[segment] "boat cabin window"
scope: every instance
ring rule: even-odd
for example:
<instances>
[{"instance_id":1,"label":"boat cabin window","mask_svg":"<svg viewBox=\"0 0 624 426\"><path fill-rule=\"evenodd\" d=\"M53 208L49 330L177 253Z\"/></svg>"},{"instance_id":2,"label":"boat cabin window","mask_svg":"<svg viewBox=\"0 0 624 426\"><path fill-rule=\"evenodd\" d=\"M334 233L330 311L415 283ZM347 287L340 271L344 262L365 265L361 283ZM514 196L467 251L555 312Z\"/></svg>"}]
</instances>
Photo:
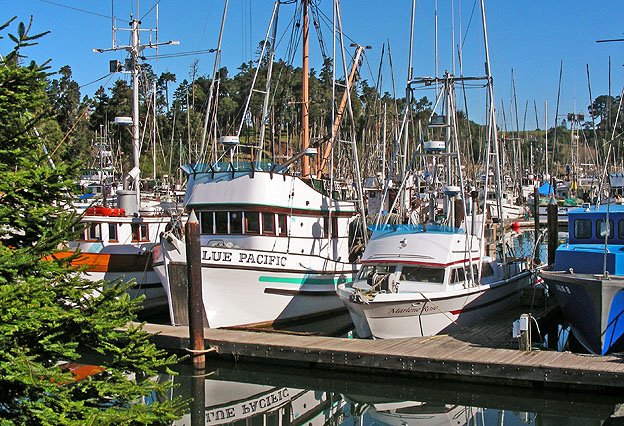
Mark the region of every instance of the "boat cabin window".
<instances>
[{"instance_id":1,"label":"boat cabin window","mask_svg":"<svg viewBox=\"0 0 624 426\"><path fill-rule=\"evenodd\" d=\"M275 216L273 213L263 212L262 215L262 233L266 235L275 235Z\"/></svg>"},{"instance_id":2,"label":"boat cabin window","mask_svg":"<svg viewBox=\"0 0 624 426\"><path fill-rule=\"evenodd\" d=\"M144 224L136 223L137 224L132 224L132 241L136 242L149 241L148 229L148 225Z\"/></svg>"},{"instance_id":3,"label":"boat cabin window","mask_svg":"<svg viewBox=\"0 0 624 426\"><path fill-rule=\"evenodd\" d=\"M466 280L464 268L460 267L461 268L455 268L451 270L451 275L450 282L453 283L463 282Z\"/></svg>"},{"instance_id":4,"label":"boat cabin window","mask_svg":"<svg viewBox=\"0 0 624 426\"><path fill-rule=\"evenodd\" d=\"M494 275L494 272L492 267L490 263L488 262L483 262L481 265L482 270L481 271L481 277L489 277ZM478 276L478 271L475 271L475 277Z\"/></svg>"},{"instance_id":5,"label":"boat cabin window","mask_svg":"<svg viewBox=\"0 0 624 426\"><path fill-rule=\"evenodd\" d=\"M214 216L213 212L200 212L200 234L214 234Z\"/></svg>"},{"instance_id":6,"label":"boat cabin window","mask_svg":"<svg viewBox=\"0 0 624 426\"><path fill-rule=\"evenodd\" d=\"M392 273L395 271L396 267L392 265L364 265L361 269L358 275L358 279L365 280L371 278L375 273L384 275Z\"/></svg>"},{"instance_id":7,"label":"boat cabin window","mask_svg":"<svg viewBox=\"0 0 624 426\"><path fill-rule=\"evenodd\" d=\"M602 219L598 219L596 222L596 234L598 238L603 239L608 234L608 239L612 239L614 235L614 224L613 220L609 220L608 223Z\"/></svg>"},{"instance_id":8,"label":"boat cabin window","mask_svg":"<svg viewBox=\"0 0 624 426\"><path fill-rule=\"evenodd\" d=\"M101 231L100 224L92 223L88 223L85 229L85 240L90 241L101 241Z\"/></svg>"},{"instance_id":9,"label":"boat cabin window","mask_svg":"<svg viewBox=\"0 0 624 426\"><path fill-rule=\"evenodd\" d=\"M245 234L260 234L260 216L258 212L244 212L245 222Z\"/></svg>"},{"instance_id":10,"label":"boat cabin window","mask_svg":"<svg viewBox=\"0 0 624 426\"><path fill-rule=\"evenodd\" d=\"M618 238L622 240L624 240L624 220L619 220L618 223Z\"/></svg>"},{"instance_id":11,"label":"boat cabin window","mask_svg":"<svg viewBox=\"0 0 624 426\"><path fill-rule=\"evenodd\" d=\"M227 234L228 232L228 212L215 212L215 233L218 234Z\"/></svg>"},{"instance_id":12,"label":"boat cabin window","mask_svg":"<svg viewBox=\"0 0 624 426\"><path fill-rule=\"evenodd\" d=\"M108 224L109 232L109 241L118 241L117 224L115 223L110 223Z\"/></svg>"},{"instance_id":13,"label":"boat cabin window","mask_svg":"<svg viewBox=\"0 0 624 426\"><path fill-rule=\"evenodd\" d=\"M278 235L281 236L286 236L288 235L287 228L287 215L283 214L278 214Z\"/></svg>"},{"instance_id":14,"label":"boat cabin window","mask_svg":"<svg viewBox=\"0 0 624 426\"><path fill-rule=\"evenodd\" d=\"M589 239L592 235L592 231L591 220L587 219L578 219L574 221L574 236L579 239Z\"/></svg>"},{"instance_id":15,"label":"boat cabin window","mask_svg":"<svg viewBox=\"0 0 624 426\"><path fill-rule=\"evenodd\" d=\"M230 233L233 234L242 234L243 232L243 217L242 212L238 211L240 212L230 212Z\"/></svg>"},{"instance_id":16,"label":"boat cabin window","mask_svg":"<svg viewBox=\"0 0 624 426\"><path fill-rule=\"evenodd\" d=\"M444 283L445 268L437 268L418 266L403 266L400 279L402 280L432 283Z\"/></svg>"},{"instance_id":17,"label":"boat cabin window","mask_svg":"<svg viewBox=\"0 0 624 426\"><path fill-rule=\"evenodd\" d=\"M199 218L200 220L201 234L236 234L265 235L276 235L276 215L271 212L244 211L226 212L221 210L216 212L201 212ZM287 236L287 228L288 216L284 214L279 214L277 221L279 236Z\"/></svg>"}]
</instances>

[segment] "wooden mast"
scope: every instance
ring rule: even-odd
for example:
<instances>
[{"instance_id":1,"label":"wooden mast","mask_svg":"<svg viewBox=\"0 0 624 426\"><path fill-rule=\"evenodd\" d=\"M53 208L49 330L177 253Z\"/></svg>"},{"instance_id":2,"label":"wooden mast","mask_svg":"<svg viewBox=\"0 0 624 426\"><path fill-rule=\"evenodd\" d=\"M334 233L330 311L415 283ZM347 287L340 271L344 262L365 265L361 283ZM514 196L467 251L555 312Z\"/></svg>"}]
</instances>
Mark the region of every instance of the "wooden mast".
<instances>
[{"instance_id":1,"label":"wooden mast","mask_svg":"<svg viewBox=\"0 0 624 426\"><path fill-rule=\"evenodd\" d=\"M308 44L309 30L308 5L308 0L302 0L303 13L302 38L303 49L302 72L302 120L301 124L302 128L301 135L302 144L301 149L303 151L309 147L309 48ZM302 158L302 177L306 178L310 176L310 164L308 155L304 155Z\"/></svg>"}]
</instances>

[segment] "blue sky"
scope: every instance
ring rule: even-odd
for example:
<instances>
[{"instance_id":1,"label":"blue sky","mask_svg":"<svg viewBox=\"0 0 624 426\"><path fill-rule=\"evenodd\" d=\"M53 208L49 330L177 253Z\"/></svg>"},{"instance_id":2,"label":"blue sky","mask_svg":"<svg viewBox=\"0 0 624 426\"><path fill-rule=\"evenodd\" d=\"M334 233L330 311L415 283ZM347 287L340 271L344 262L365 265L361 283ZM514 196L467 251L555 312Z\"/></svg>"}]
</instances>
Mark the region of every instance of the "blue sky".
<instances>
[{"instance_id":1,"label":"blue sky","mask_svg":"<svg viewBox=\"0 0 624 426\"><path fill-rule=\"evenodd\" d=\"M618 0L485 0L491 61L500 126L502 109L506 112L508 129L516 128L511 122L513 95L512 69L515 83L520 127L528 104L526 128L535 128L535 102L540 128L544 128L544 110L547 102L550 127L556 106L560 63L563 67L559 115L571 112L586 113L589 100L587 70L589 64L592 96L608 93L608 63L611 56L611 95L620 95L624 81L624 43L595 43L598 39L624 38L624 1ZM14 15L24 21L34 15L33 32L52 31L38 45L26 51L35 60L52 59L53 70L69 64L83 93L90 95L108 79L89 85L108 74L108 60L124 58L122 53L93 54L92 48L111 48L111 1L101 0L0 0L3 22ZM396 92L404 93L408 59L411 0L341 0L343 26L346 36L362 45L370 45L361 75L372 84L376 80L383 43L390 43ZM210 75L213 67L214 53L196 55L184 53L216 48L224 0L159 0L159 41L179 40L181 45L161 47L159 54L184 54L150 62L157 73L168 71L176 73L179 81L189 77L190 65L197 59L199 75ZM438 0L438 53L440 71L457 69L457 61L451 62L459 39L463 39L464 75L483 75L483 49L479 3L474 0ZM254 59L257 45L264 38L274 0L230 0L223 43L221 65L235 72L240 63ZM413 62L414 76L434 75L434 0L417 0ZM118 26L127 28L130 13L136 13L137 0L118 0L113 3ZM280 16L282 40L278 46L278 54L285 51L288 37L286 27L294 13L293 5L284 4ZM143 28L155 28L155 13L146 14L157 1L141 1L139 12ZM387 55L383 60L384 90L391 91L391 72ZM325 23L321 23L326 50L331 56L332 44L331 31ZM318 43L313 35L311 57L312 67L319 67ZM331 20L331 0L318 0L320 10ZM128 32L120 32L117 37L119 44L128 44ZM10 44L0 39L0 53L6 52ZM143 33L142 42L147 42L148 33ZM299 66L298 53L293 64Z\"/></svg>"}]
</instances>

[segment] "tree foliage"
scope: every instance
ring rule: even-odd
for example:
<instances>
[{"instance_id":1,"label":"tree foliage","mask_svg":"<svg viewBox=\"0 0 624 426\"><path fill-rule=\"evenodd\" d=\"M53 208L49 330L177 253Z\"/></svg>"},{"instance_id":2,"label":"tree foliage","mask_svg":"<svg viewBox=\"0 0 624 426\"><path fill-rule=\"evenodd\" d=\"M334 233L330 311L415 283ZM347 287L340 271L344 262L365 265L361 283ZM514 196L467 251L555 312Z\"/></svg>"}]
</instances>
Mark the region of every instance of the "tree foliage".
<instances>
[{"instance_id":1,"label":"tree foliage","mask_svg":"<svg viewBox=\"0 0 624 426\"><path fill-rule=\"evenodd\" d=\"M166 389L148 378L178 361L168 356L149 342L147 333L139 326L126 328L127 324L136 320L137 302L131 301L126 292L127 284L115 283L105 285L84 280L69 265L69 259L58 260L53 257L56 249L74 235L72 231L79 220L67 207L70 200L72 182L75 177L75 164L59 162L52 168L43 149L43 144L58 144L58 132L36 131L54 118L53 106L46 90L47 67L32 62L23 66L23 48L33 44L38 37L28 35L28 27L19 22L16 34L8 34L15 47L0 64L0 171L0 424L40 425L131 424L167 424L181 415L185 403L177 400L148 405L139 403L141 398ZM103 371L78 381L66 367L67 362L83 363L89 356L97 356Z\"/></svg>"}]
</instances>

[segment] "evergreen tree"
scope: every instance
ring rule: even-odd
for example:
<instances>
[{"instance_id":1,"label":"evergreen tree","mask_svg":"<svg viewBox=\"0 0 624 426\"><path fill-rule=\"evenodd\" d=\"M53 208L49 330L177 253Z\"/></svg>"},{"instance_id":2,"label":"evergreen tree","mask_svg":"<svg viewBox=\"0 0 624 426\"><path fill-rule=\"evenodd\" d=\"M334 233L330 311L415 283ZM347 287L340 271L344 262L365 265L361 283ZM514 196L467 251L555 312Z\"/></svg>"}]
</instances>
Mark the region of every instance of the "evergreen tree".
<instances>
[{"instance_id":1,"label":"evergreen tree","mask_svg":"<svg viewBox=\"0 0 624 426\"><path fill-rule=\"evenodd\" d=\"M145 405L140 403L142 397L166 389L149 378L177 361L175 357L164 358L164 354L148 341L148 335L139 327L126 327L136 316L137 304L126 295L126 285L94 283L81 279L65 260L55 260L54 251L72 236L71 230L77 223L77 216L64 207L70 203L73 164L50 165L41 148L46 136L38 137L34 131L37 125L51 116L52 112L46 92L46 66L33 63L22 65L21 48L35 43L41 34L29 36L29 27L20 22L16 35L9 34L16 47L0 60L0 154L0 424L40 425L129 424L168 424L180 415L184 405L180 400ZM85 354L97 355L100 360L94 374L78 381L67 367L66 362L85 362ZM5 30L12 20L0 27L0 31Z\"/></svg>"}]
</instances>

